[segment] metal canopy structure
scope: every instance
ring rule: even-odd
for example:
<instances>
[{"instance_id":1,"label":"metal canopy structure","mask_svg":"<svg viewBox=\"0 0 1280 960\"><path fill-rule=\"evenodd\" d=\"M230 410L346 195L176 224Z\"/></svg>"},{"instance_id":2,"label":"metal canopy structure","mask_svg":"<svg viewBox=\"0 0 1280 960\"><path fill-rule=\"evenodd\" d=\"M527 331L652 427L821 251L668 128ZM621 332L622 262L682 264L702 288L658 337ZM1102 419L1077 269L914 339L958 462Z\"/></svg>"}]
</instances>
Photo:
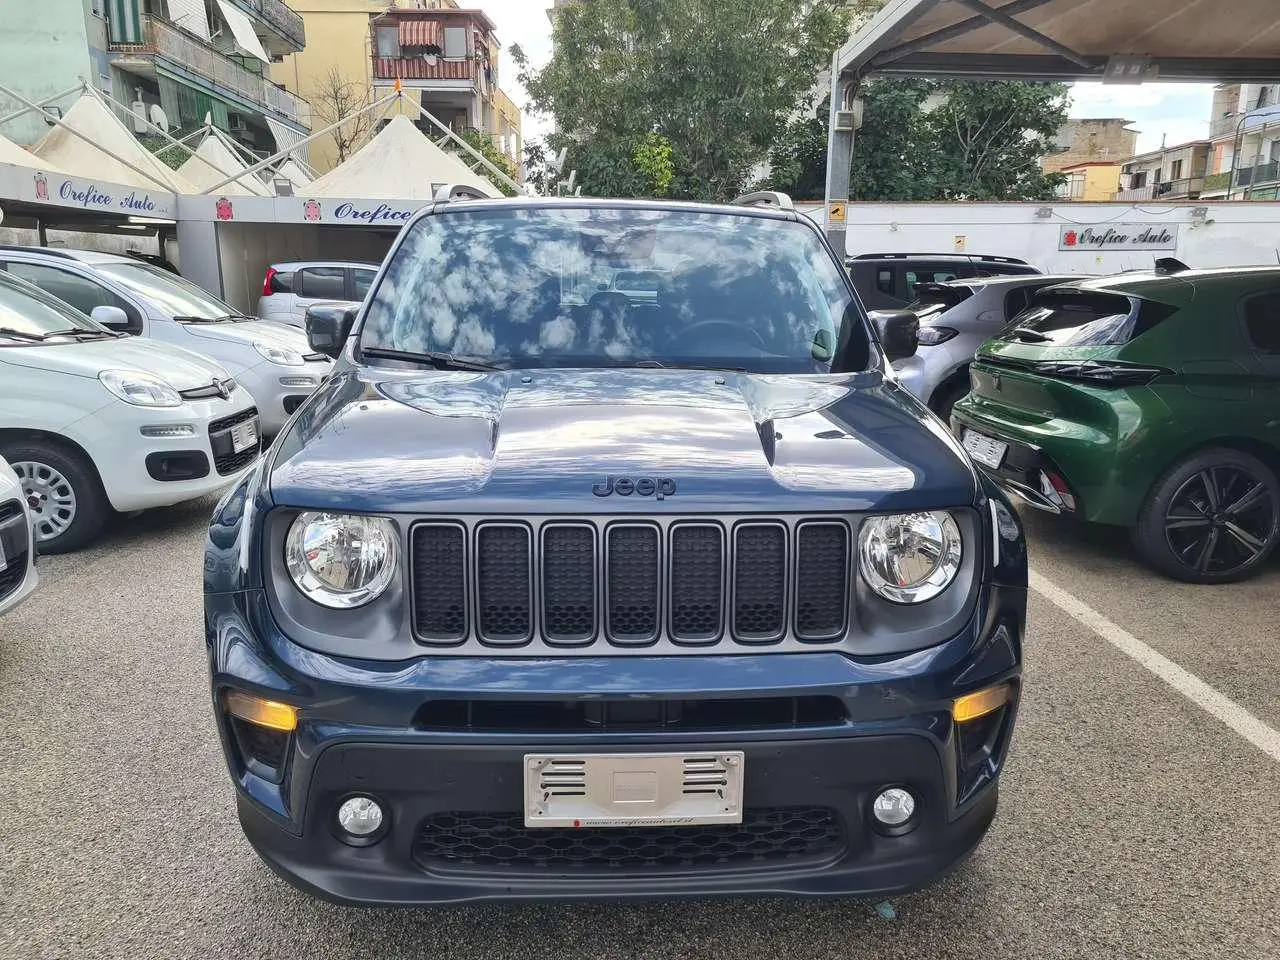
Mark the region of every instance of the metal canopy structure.
<instances>
[{"instance_id":1,"label":"metal canopy structure","mask_svg":"<svg viewBox=\"0 0 1280 960\"><path fill-rule=\"evenodd\" d=\"M829 213L834 203L842 219L828 217L828 232L841 255L844 251L843 201L848 199L848 180L856 122L853 108L859 82L871 75L906 75L991 80L1097 81L1121 84L1161 81L1216 82L1265 82L1280 79L1280 16L1276 0L1057 0L890 0L833 58L827 197Z\"/></svg>"}]
</instances>

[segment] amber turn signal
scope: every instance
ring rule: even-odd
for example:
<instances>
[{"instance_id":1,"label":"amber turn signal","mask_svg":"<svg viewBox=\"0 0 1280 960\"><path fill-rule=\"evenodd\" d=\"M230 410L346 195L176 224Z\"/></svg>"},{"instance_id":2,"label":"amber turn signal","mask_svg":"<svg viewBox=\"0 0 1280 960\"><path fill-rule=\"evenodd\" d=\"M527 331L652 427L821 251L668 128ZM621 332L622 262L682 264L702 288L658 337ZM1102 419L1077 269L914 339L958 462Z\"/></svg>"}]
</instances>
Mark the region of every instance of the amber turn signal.
<instances>
[{"instance_id":1,"label":"amber turn signal","mask_svg":"<svg viewBox=\"0 0 1280 960\"><path fill-rule=\"evenodd\" d=\"M1004 683L958 697L953 703L952 711L954 722L961 723L980 718L1000 708L1011 700L1011 684Z\"/></svg>"},{"instance_id":2,"label":"amber turn signal","mask_svg":"<svg viewBox=\"0 0 1280 960\"><path fill-rule=\"evenodd\" d=\"M227 711L233 716L258 726L280 731L288 732L295 731L297 724L297 708L288 704L264 699L237 691L227 691L224 697L224 701Z\"/></svg>"}]
</instances>

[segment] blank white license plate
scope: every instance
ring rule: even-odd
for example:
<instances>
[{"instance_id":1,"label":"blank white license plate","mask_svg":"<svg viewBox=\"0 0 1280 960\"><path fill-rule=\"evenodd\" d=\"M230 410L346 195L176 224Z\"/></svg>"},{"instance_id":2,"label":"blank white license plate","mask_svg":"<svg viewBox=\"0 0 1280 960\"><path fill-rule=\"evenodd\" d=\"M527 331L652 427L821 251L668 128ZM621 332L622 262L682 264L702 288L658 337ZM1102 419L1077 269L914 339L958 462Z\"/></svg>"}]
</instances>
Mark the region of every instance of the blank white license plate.
<instances>
[{"instance_id":1,"label":"blank white license plate","mask_svg":"<svg viewBox=\"0 0 1280 960\"><path fill-rule=\"evenodd\" d=\"M234 453L238 454L253 447L258 441L258 433L257 422L256 418L234 426L231 430L231 437Z\"/></svg>"},{"instance_id":2,"label":"blank white license plate","mask_svg":"<svg viewBox=\"0 0 1280 960\"><path fill-rule=\"evenodd\" d=\"M671 826L741 823L744 755L741 751L701 753L639 754L572 754L528 755L524 758L525 824L528 828Z\"/></svg>"},{"instance_id":3,"label":"blank white license plate","mask_svg":"<svg viewBox=\"0 0 1280 960\"><path fill-rule=\"evenodd\" d=\"M963 445L965 449L973 459L984 465L994 469L999 468L1008 449L1008 444L970 430L964 430Z\"/></svg>"}]
</instances>

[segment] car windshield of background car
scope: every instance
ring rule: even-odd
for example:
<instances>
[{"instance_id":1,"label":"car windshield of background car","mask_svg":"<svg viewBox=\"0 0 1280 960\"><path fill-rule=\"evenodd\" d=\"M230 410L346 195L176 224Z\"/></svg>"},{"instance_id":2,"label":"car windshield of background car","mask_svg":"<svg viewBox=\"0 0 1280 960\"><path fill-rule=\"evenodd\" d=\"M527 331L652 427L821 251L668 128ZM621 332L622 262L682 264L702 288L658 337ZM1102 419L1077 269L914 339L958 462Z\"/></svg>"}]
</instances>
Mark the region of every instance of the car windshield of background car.
<instances>
[{"instance_id":1,"label":"car windshield of background car","mask_svg":"<svg viewBox=\"0 0 1280 960\"><path fill-rule=\"evenodd\" d=\"M214 322L239 318L239 312L189 281L156 267L142 263L109 263L96 266L99 272L175 317L191 318L204 322Z\"/></svg>"},{"instance_id":2,"label":"car windshield of background car","mask_svg":"<svg viewBox=\"0 0 1280 960\"><path fill-rule=\"evenodd\" d=\"M566 207L449 212L423 218L410 226L377 288L361 336L361 348L472 357L512 366L714 365L771 373L827 372L844 334L843 368L863 369L870 351L840 267L812 231L799 223L758 216L624 209ZM614 282L621 273L660 278L657 292L620 290Z\"/></svg>"},{"instance_id":3,"label":"car windshield of background car","mask_svg":"<svg viewBox=\"0 0 1280 960\"><path fill-rule=\"evenodd\" d=\"M39 338L58 331L79 330L110 335L109 331L95 321L66 304L35 289L20 290L15 283L0 281L0 345L9 346L34 342Z\"/></svg>"}]
</instances>

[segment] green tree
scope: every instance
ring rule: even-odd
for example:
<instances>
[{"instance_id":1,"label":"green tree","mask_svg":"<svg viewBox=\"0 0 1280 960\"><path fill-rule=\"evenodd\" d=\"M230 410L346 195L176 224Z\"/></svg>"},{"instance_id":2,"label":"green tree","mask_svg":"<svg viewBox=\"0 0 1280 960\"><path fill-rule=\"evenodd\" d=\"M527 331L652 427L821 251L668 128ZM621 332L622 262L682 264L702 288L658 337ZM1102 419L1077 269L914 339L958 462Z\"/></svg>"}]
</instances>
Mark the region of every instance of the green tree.
<instances>
[{"instance_id":1,"label":"green tree","mask_svg":"<svg viewBox=\"0 0 1280 960\"><path fill-rule=\"evenodd\" d=\"M854 200L915 201L958 199L991 200L1050 200L1061 175L1041 173L1039 159L1049 152L1051 139L1064 122L1069 101L1064 85L1015 82L962 82L882 78L869 81L863 89L864 122L855 135L850 194ZM802 199L819 199L825 195L828 116L824 106L816 116L794 120L771 153L768 185Z\"/></svg>"},{"instance_id":2,"label":"green tree","mask_svg":"<svg viewBox=\"0 0 1280 960\"><path fill-rule=\"evenodd\" d=\"M724 199L740 191L786 126L788 120L810 95L815 77L847 34L848 11L841 0L581 0L557 10L554 29L555 54L545 67L534 71L517 46L511 50L535 109L553 115L560 130L572 132L552 144L570 146L569 169L577 169L585 193L633 195L665 190L669 196L699 199Z\"/></svg>"}]
</instances>

